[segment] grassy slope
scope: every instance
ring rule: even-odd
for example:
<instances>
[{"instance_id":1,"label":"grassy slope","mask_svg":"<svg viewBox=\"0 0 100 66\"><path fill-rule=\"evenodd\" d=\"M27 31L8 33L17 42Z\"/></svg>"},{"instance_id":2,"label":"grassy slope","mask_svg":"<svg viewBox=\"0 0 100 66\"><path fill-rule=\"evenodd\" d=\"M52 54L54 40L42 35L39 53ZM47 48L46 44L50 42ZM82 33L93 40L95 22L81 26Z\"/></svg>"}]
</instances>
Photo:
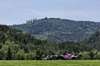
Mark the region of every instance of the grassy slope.
<instances>
[{"instance_id":1,"label":"grassy slope","mask_svg":"<svg viewBox=\"0 0 100 66\"><path fill-rule=\"evenodd\" d=\"M28 60L24 61L0 61L0 66L100 66L100 60L55 60L41 61L35 61L31 60L33 61L30 60L26 61Z\"/></svg>"}]
</instances>

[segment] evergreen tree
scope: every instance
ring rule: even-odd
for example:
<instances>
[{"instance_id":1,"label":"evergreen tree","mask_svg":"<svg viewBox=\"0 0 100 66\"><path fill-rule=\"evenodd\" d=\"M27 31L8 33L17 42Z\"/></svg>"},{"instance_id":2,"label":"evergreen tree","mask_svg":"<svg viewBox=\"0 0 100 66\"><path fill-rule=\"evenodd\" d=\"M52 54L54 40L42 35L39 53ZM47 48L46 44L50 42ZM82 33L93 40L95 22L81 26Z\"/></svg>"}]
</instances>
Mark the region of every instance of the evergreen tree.
<instances>
[{"instance_id":1,"label":"evergreen tree","mask_svg":"<svg viewBox=\"0 0 100 66\"><path fill-rule=\"evenodd\" d=\"M92 52L90 52L89 55L92 60L94 56L94 53Z\"/></svg>"},{"instance_id":2,"label":"evergreen tree","mask_svg":"<svg viewBox=\"0 0 100 66\"><path fill-rule=\"evenodd\" d=\"M7 58L5 59L9 60L12 60L12 53L10 48L9 46L7 54Z\"/></svg>"}]
</instances>

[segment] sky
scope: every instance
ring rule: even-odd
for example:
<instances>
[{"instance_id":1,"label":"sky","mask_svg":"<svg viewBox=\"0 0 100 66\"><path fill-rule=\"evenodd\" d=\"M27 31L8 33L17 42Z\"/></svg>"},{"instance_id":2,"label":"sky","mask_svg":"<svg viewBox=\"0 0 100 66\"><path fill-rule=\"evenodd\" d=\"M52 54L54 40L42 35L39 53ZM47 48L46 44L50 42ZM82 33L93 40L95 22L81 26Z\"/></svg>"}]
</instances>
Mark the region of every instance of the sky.
<instances>
[{"instance_id":1,"label":"sky","mask_svg":"<svg viewBox=\"0 0 100 66\"><path fill-rule=\"evenodd\" d=\"M80 21L80 20L83 21L91 21L100 22L100 0L0 0L0 24L10 25L19 24L26 23L27 20L34 19L41 19L46 17L51 18L55 18L68 19Z\"/></svg>"}]
</instances>

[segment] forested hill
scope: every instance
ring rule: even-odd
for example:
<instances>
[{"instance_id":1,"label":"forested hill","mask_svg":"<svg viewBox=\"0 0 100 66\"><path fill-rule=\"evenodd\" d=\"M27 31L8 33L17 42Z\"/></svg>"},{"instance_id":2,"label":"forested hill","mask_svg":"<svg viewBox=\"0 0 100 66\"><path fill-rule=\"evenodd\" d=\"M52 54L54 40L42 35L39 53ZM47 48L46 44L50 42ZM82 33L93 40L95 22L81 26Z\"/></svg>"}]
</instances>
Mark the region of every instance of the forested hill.
<instances>
[{"instance_id":1,"label":"forested hill","mask_svg":"<svg viewBox=\"0 0 100 66\"><path fill-rule=\"evenodd\" d=\"M13 25L9 27L14 28L22 30L22 31L30 33L32 35L36 36L37 38L46 40L51 41L57 42L70 41L76 41L81 40L87 37L92 34L98 30L100 30L100 23L96 22L86 21L75 21L66 19L54 18L46 18L42 19L38 19L38 20L36 19L27 21L27 23L18 25Z\"/></svg>"},{"instance_id":2,"label":"forested hill","mask_svg":"<svg viewBox=\"0 0 100 66\"><path fill-rule=\"evenodd\" d=\"M100 51L100 32L98 31L96 32L83 40L80 41L80 43L87 45L91 47Z\"/></svg>"},{"instance_id":3,"label":"forested hill","mask_svg":"<svg viewBox=\"0 0 100 66\"><path fill-rule=\"evenodd\" d=\"M60 54L67 53L71 53L73 54L81 52L88 51L92 50L93 49L85 45L83 45L79 43L70 42L68 41L60 43L50 42L48 42L45 40L36 39L33 35L32 37L29 33L22 32L21 30L12 29L5 25L0 25L0 60L24 60L24 59L29 60L36 59L38 60L48 55Z\"/></svg>"}]
</instances>

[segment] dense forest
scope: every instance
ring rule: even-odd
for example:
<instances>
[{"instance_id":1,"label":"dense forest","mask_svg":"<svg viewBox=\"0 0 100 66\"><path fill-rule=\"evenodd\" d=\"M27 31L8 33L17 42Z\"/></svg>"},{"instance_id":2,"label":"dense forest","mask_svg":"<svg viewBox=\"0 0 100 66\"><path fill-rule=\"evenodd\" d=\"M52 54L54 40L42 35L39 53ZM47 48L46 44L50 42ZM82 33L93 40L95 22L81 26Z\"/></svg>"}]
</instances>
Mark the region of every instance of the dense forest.
<instances>
[{"instance_id":1,"label":"dense forest","mask_svg":"<svg viewBox=\"0 0 100 66\"><path fill-rule=\"evenodd\" d=\"M39 60L44 57L48 55L54 55L58 54L56 55L67 53L75 54L78 53L82 53L82 59L92 59L90 58L100 59L100 54L99 50L93 48L89 45L82 44L78 42L68 41L56 43L57 42L49 42L46 40L37 39L36 37L29 34L30 33L23 32L20 30L9 28L8 26L4 25L0 25L0 60ZM97 36L96 34L95 38Z\"/></svg>"},{"instance_id":2,"label":"dense forest","mask_svg":"<svg viewBox=\"0 0 100 66\"><path fill-rule=\"evenodd\" d=\"M100 51L100 32L98 31L95 32L95 33L89 36L83 40L80 41L80 43L87 45Z\"/></svg>"},{"instance_id":3,"label":"dense forest","mask_svg":"<svg viewBox=\"0 0 100 66\"><path fill-rule=\"evenodd\" d=\"M34 19L26 21L26 22L25 24L15 25L10 26L8 27L19 29L25 32L27 32L31 34L32 35L33 35L38 38L41 39L53 42L58 42L71 41L75 41L75 42L83 39L87 37L92 34L98 30L99 32L100 28L100 24L99 22L85 21L77 21L65 19L55 18L46 18L48 17L41 19Z\"/></svg>"}]
</instances>

